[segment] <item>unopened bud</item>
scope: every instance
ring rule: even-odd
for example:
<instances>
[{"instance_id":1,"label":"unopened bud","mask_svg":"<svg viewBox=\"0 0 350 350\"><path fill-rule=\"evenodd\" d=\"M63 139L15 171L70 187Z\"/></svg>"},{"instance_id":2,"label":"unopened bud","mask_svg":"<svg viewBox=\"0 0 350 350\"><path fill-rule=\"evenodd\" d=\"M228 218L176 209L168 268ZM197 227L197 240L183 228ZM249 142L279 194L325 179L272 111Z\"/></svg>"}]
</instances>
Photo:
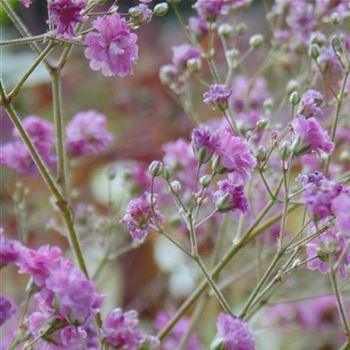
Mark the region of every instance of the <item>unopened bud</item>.
<instances>
[{"instance_id":1,"label":"unopened bud","mask_svg":"<svg viewBox=\"0 0 350 350\"><path fill-rule=\"evenodd\" d=\"M195 74L200 72L202 67L201 60L197 58L193 58L188 60L187 65L188 70Z\"/></svg>"},{"instance_id":2,"label":"unopened bud","mask_svg":"<svg viewBox=\"0 0 350 350\"><path fill-rule=\"evenodd\" d=\"M310 57L314 58L312 59L317 59L320 55L320 50L319 45L315 44L312 44L309 49L309 53Z\"/></svg>"},{"instance_id":3,"label":"unopened bud","mask_svg":"<svg viewBox=\"0 0 350 350\"><path fill-rule=\"evenodd\" d=\"M223 24L219 26L221 27L218 28L218 32L220 36L227 38L228 37L232 34L233 30L232 26L230 24L226 23Z\"/></svg>"},{"instance_id":4,"label":"unopened bud","mask_svg":"<svg viewBox=\"0 0 350 350\"><path fill-rule=\"evenodd\" d=\"M244 35L246 33L247 27L245 23L241 23L236 26L236 30L239 36L240 35Z\"/></svg>"},{"instance_id":5,"label":"unopened bud","mask_svg":"<svg viewBox=\"0 0 350 350\"><path fill-rule=\"evenodd\" d=\"M290 148L290 144L286 142L284 142L280 150L281 158L284 160L286 160L289 156L291 152L291 149L295 149L292 147L294 146L293 144Z\"/></svg>"},{"instance_id":6,"label":"unopened bud","mask_svg":"<svg viewBox=\"0 0 350 350\"><path fill-rule=\"evenodd\" d=\"M150 164L149 169L149 173L154 177L160 176L162 173L164 166L162 162L158 161L154 161Z\"/></svg>"},{"instance_id":7,"label":"unopened bud","mask_svg":"<svg viewBox=\"0 0 350 350\"><path fill-rule=\"evenodd\" d=\"M271 98L266 99L263 103L263 108L266 110L271 110L273 106L273 99Z\"/></svg>"},{"instance_id":8,"label":"unopened bud","mask_svg":"<svg viewBox=\"0 0 350 350\"><path fill-rule=\"evenodd\" d=\"M340 15L337 13L335 12L331 14L330 19L330 20L333 25L338 25L340 23L341 19Z\"/></svg>"},{"instance_id":9,"label":"unopened bud","mask_svg":"<svg viewBox=\"0 0 350 350\"><path fill-rule=\"evenodd\" d=\"M172 171L168 166L164 166L162 173L162 177L167 181L169 181L171 179L172 175Z\"/></svg>"},{"instance_id":10,"label":"unopened bud","mask_svg":"<svg viewBox=\"0 0 350 350\"><path fill-rule=\"evenodd\" d=\"M128 12L131 18L136 19L140 17L142 12L140 7L137 6L129 8Z\"/></svg>"},{"instance_id":11,"label":"unopened bud","mask_svg":"<svg viewBox=\"0 0 350 350\"><path fill-rule=\"evenodd\" d=\"M216 208L218 212L223 213L232 210L233 206L230 202L231 196L229 193L226 193L217 200L216 204Z\"/></svg>"},{"instance_id":12,"label":"unopened bud","mask_svg":"<svg viewBox=\"0 0 350 350\"><path fill-rule=\"evenodd\" d=\"M155 6L153 10L154 15L158 16L159 17L163 16L167 13L169 8L168 4L164 2L165 3L160 3Z\"/></svg>"},{"instance_id":13,"label":"unopened bud","mask_svg":"<svg viewBox=\"0 0 350 350\"><path fill-rule=\"evenodd\" d=\"M266 160L267 155L267 151L265 147L261 145L260 145L257 150L256 157L259 162L262 162Z\"/></svg>"},{"instance_id":14,"label":"unopened bud","mask_svg":"<svg viewBox=\"0 0 350 350\"><path fill-rule=\"evenodd\" d=\"M300 101L300 97L298 92L297 91L293 91L290 95L289 97L289 101L293 106L297 105Z\"/></svg>"},{"instance_id":15,"label":"unopened bud","mask_svg":"<svg viewBox=\"0 0 350 350\"><path fill-rule=\"evenodd\" d=\"M179 181L175 180L171 182L170 185L173 192L178 195L179 194L181 193L181 185Z\"/></svg>"},{"instance_id":16,"label":"unopened bud","mask_svg":"<svg viewBox=\"0 0 350 350\"><path fill-rule=\"evenodd\" d=\"M231 65L232 68L236 68L238 64L239 60L239 54L240 54L238 50L236 49L229 49L231 50L227 50L226 55L228 61Z\"/></svg>"},{"instance_id":17,"label":"unopened bud","mask_svg":"<svg viewBox=\"0 0 350 350\"><path fill-rule=\"evenodd\" d=\"M257 130L261 130L265 128L268 124L268 121L264 119L259 120L256 124L256 128Z\"/></svg>"},{"instance_id":18,"label":"unopened bud","mask_svg":"<svg viewBox=\"0 0 350 350\"><path fill-rule=\"evenodd\" d=\"M340 154L340 161L345 162L343 163L350 162L350 151L348 150L343 150Z\"/></svg>"},{"instance_id":19,"label":"unopened bud","mask_svg":"<svg viewBox=\"0 0 350 350\"><path fill-rule=\"evenodd\" d=\"M335 52L337 52L339 54L343 53L343 43L342 38L341 38L337 35L335 35L331 37L330 41L333 48Z\"/></svg>"},{"instance_id":20,"label":"unopened bud","mask_svg":"<svg viewBox=\"0 0 350 350\"><path fill-rule=\"evenodd\" d=\"M287 83L286 90L288 94L290 94L294 91L298 90L300 86L299 82L296 80L293 79L291 80Z\"/></svg>"},{"instance_id":21,"label":"unopened bud","mask_svg":"<svg viewBox=\"0 0 350 350\"><path fill-rule=\"evenodd\" d=\"M205 175L201 177L199 181L200 181L200 184L204 187L208 187L210 184L212 180L212 177L209 175Z\"/></svg>"},{"instance_id":22,"label":"unopened bud","mask_svg":"<svg viewBox=\"0 0 350 350\"><path fill-rule=\"evenodd\" d=\"M213 170L218 174L222 174L225 173L226 169L221 163L221 161L220 156L216 156L213 161L212 166Z\"/></svg>"},{"instance_id":23,"label":"unopened bud","mask_svg":"<svg viewBox=\"0 0 350 350\"><path fill-rule=\"evenodd\" d=\"M254 34L249 40L249 44L252 48L256 49L260 48L264 41L264 39L263 35L259 34Z\"/></svg>"}]
</instances>

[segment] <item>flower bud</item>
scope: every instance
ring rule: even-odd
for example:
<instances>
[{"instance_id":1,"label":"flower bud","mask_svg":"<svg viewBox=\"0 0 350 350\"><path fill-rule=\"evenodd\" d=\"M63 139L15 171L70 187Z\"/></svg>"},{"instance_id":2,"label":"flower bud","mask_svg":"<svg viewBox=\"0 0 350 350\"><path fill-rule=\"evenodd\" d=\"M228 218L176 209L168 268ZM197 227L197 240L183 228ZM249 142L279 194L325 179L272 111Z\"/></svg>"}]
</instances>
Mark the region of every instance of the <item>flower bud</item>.
<instances>
[{"instance_id":1,"label":"flower bud","mask_svg":"<svg viewBox=\"0 0 350 350\"><path fill-rule=\"evenodd\" d=\"M320 50L319 45L315 44L312 44L309 49L309 53L310 57L314 58L312 59L317 59L320 55Z\"/></svg>"},{"instance_id":2,"label":"flower bud","mask_svg":"<svg viewBox=\"0 0 350 350\"><path fill-rule=\"evenodd\" d=\"M181 185L179 181L175 180L171 182L170 185L173 192L178 195L181 193Z\"/></svg>"},{"instance_id":3,"label":"flower bud","mask_svg":"<svg viewBox=\"0 0 350 350\"><path fill-rule=\"evenodd\" d=\"M246 32L247 28L246 24L242 22L243 23L239 23L236 27L236 30L239 36L240 35L244 35Z\"/></svg>"},{"instance_id":4,"label":"flower bud","mask_svg":"<svg viewBox=\"0 0 350 350\"><path fill-rule=\"evenodd\" d=\"M256 157L259 162L262 162L266 160L267 155L267 151L265 147L261 145L260 145L257 150Z\"/></svg>"},{"instance_id":5,"label":"flower bud","mask_svg":"<svg viewBox=\"0 0 350 350\"><path fill-rule=\"evenodd\" d=\"M197 58L191 58L193 59L189 59L187 63L187 67L189 71L195 74L200 72L202 67L201 60Z\"/></svg>"},{"instance_id":6,"label":"flower bud","mask_svg":"<svg viewBox=\"0 0 350 350\"><path fill-rule=\"evenodd\" d=\"M280 151L281 159L285 160L290 156L291 150L292 149L294 149L294 145L290 146L291 145L287 142L284 142L280 149ZM297 140L299 144L299 139L297 139Z\"/></svg>"},{"instance_id":7,"label":"flower bud","mask_svg":"<svg viewBox=\"0 0 350 350\"><path fill-rule=\"evenodd\" d=\"M153 177L157 177L157 176L161 175L164 167L163 163L159 161L154 161L150 164L149 168L149 172Z\"/></svg>"},{"instance_id":8,"label":"flower bud","mask_svg":"<svg viewBox=\"0 0 350 350\"><path fill-rule=\"evenodd\" d=\"M238 64L239 60L239 54L240 54L238 50L236 49L229 49L231 50L227 50L226 55L226 59L227 57L228 62L230 62L232 68L236 68Z\"/></svg>"},{"instance_id":9,"label":"flower bud","mask_svg":"<svg viewBox=\"0 0 350 350\"><path fill-rule=\"evenodd\" d=\"M288 94L290 94L294 91L298 90L300 86L298 81L293 79L291 80L287 83L286 90Z\"/></svg>"},{"instance_id":10,"label":"flower bud","mask_svg":"<svg viewBox=\"0 0 350 350\"><path fill-rule=\"evenodd\" d=\"M345 163L350 162L350 151L348 150L343 150L340 154L340 161Z\"/></svg>"},{"instance_id":11,"label":"flower bud","mask_svg":"<svg viewBox=\"0 0 350 350\"><path fill-rule=\"evenodd\" d=\"M219 35L225 38L227 38L232 34L233 30L232 26L230 24L226 23L223 24L219 26L218 31Z\"/></svg>"},{"instance_id":12,"label":"flower bud","mask_svg":"<svg viewBox=\"0 0 350 350\"><path fill-rule=\"evenodd\" d=\"M259 120L256 124L256 128L257 130L261 130L265 128L268 124L268 121L264 119Z\"/></svg>"},{"instance_id":13,"label":"flower bud","mask_svg":"<svg viewBox=\"0 0 350 350\"><path fill-rule=\"evenodd\" d=\"M158 16L159 17L164 16L168 11L169 7L167 3L163 2L156 5L153 10L154 15Z\"/></svg>"},{"instance_id":14,"label":"flower bud","mask_svg":"<svg viewBox=\"0 0 350 350\"><path fill-rule=\"evenodd\" d=\"M225 342L224 338L215 338L213 342L212 342L210 346L210 350L225 350Z\"/></svg>"},{"instance_id":15,"label":"flower bud","mask_svg":"<svg viewBox=\"0 0 350 350\"><path fill-rule=\"evenodd\" d=\"M293 106L297 105L300 101L300 97L298 92L297 91L293 91L290 95L289 97L289 101Z\"/></svg>"},{"instance_id":16,"label":"flower bud","mask_svg":"<svg viewBox=\"0 0 350 350\"><path fill-rule=\"evenodd\" d=\"M254 34L249 40L249 44L252 48L257 49L261 47L264 41L264 39L263 35L259 34Z\"/></svg>"},{"instance_id":17,"label":"flower bud","mask_svg":"<svg viewBox=\"0 0 350 350\"><path fill-rule=\"evenodd\" d=\"M230 203L231 195L228 193L227 193L220 197L219 197L217 201L216 202L216 208L218 212L223 213L232 210L234 206Z\"/></svg>"},{"instance_id":18,"label":"flower bud","mask_svg":"<svg viewBox=\"0 0 350 350\"><path fill-rule=\"evenodd\" d=\"M137 6L129 8L128 12L131 18L136 19L140 17L142 12L140 7Z\"/></svg>"},{"instance_id":19,"label":"flower bud","mask_svg":"<svg viewBox=\"0 0 350 350\"><path fill-rule=\"evenodd\" d=\"M271 98L266 99L263 103L263 108L266 110L271 110L273 106L273 99Z\"/></svg>"},{"instance_id":20,"label":"flower bud","mask_svg":"<svg viewBox=\"0 0 350 350\"><path fill-rule=\"evenodd\" d=\"M225 173L226 169L221 163L221 161L220 156L216 156L213 161L212 166L213 170L218 174L222 174Z\"/></svg>"},{"instance_id":21,"label":"flower bud","mask_svg":"<svg viewBox=\"0 0 350 350\"><path fill-rule=\"evenodd\" d=\"M208 187L210 184L212 180L212 176L209 175L205 175L201 177L199 181L202 186L204 187Z\"/></svg>"},{"instance_id":22,"label":"flower bud","mask_svg":"<svg viewBox=\"0 0 350 350\"><path fill-rule=\"evenodd\" d=\"M339 14L335 12L331 14L330 19L330 20L333 25L338 25L340 23L341 19Z\"/></svg>"},{"instance_id":23,"label":"flower bud","mask_svg":"<svg viewBox=\"0 0 350 350\"><path fill-rule=\"evenodd\" d=\"M176 67L172 65L168 64L161 67L159 73L159 78L162 84L168 86L176 79L177 75Z\"/></svg>"},{"instance_id":24,"label":"flower bud","mask_svg":"<svg viewBox=\"0 0 350 350\"><path fill-rule=\"evenodd\" d=\"M335 52L337 52L339 54L343 53L343 43L342 38L341 38L337 35L333 35L330 40L332 46Z\"/></svg>"}]
</instances>

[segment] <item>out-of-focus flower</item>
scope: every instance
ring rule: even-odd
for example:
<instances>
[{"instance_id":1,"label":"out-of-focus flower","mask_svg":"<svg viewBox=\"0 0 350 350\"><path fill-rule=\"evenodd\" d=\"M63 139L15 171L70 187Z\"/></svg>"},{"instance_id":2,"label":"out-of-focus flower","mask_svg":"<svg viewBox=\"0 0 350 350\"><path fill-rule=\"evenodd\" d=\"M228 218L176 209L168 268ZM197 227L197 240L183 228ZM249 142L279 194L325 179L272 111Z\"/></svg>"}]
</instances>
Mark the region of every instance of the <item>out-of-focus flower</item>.
<instances>
[{"instance_id":1,"label":"out-of-focus flower","mask_svg":"<svg viewBox=\"0 0 350 350\"><path fill-rule=\"evenodd\" d=\"M200 59L201 55L199 49L192 45L188 44L184 44L177 46L173 46L172 49L173 53L172 62L177 69L181 71L181 70L185 69L188 61L193 58Z\"/></svg>"},{"instance_id":2,"label":"out-of-focus flower","mask_svg":"<svg viewBox=\"0 0 350 350\"><path fill-rule=\"evenodd\" d=\"M191 16L188 23L191 33L199 40L208 34L209 28L208 24L203 18L196 16Z\"/></svg>"},{"instance_id":3,"label":"out-of-focus flower","mask_svg":"<svg viewBox=\"0 0 350 350\"><path fill-rule=\"evenodd\" d=\"M73 348L77 348L86 340L87 336L87 332L79 327L67 326L60 330L60 340L62 345L66 347Z\"/></svg>"},{"instance_id":4,"label":"out-of-focus flower","mask_svg":"<svg viewBox=\"0 0 350 350\"><path fill-rule=\"evenodd\" d=\"M87 3L86 0L54 0L49 3L49 9L50 13L49 22L56 27L57 34L62 35L66 37L70 37L74 36L74 28L78 23L82 23L84 18L82 12L82 11L86 6Z\"/></svg>"},{"instance_id":5,"label":"out-of-focus flower","mask_svg":"<svg viewBox=\"0 0 350 350\"><path fill-rule=\"evenodd\" d=\"M151 21L153 13L151 9L146 5L147 4L142 3L138 5L130 8L129 9L129 13L132 20L134 24L139 25L148 23Z\"/></svg>"},{"instance_id":6,"label":"out-of-focus flower","mask_svg":"<svg viewBox=\"0 0 350 350\"><path fill-rule=\"evenodd\" d=\"M253 335L250 331L246 323L237 318L233 318L232 316L221 313L220 314L217 320L217 341L223 343L223 350L255 350L255 340Z\"/></svg>"},{"instance_id":7,"label":"out-of-focus flower","mask_svg":"<svg viewBox=\"0 0 350 350\"><path fill-rule=\"evenodd\" d=\"M200 17L206 20L211 21L215 21L216 17L221 13L224 7L225 1L223 0L197 0L197 1L193 6L197 12Z\"/></svg>"},{"instance_id":8,"label":"out-of-focus flower","mask_svg":"<svg viewBox=\"0 0 350 350\"><path fill-rule=\"evenodd\" d=\"M345 245L345 241L340 235L335 233L332 229L328 229L328 230L317 237L307 244L306 249L307 254L309 258L314 258L306 264L310 270L318 270L323 273L327 273L329 270L329 260L331 253L333 256L333 262L336 262L343 250ZM350 252L348 252L345 257L339 269L339 273L342 278L346 278L346 266L350 264Z\"/></svg>"},{"instance_id":9,"label":"out-of-focus flower","mask_svg":"<svg viewBox=\"0 0 350 350\"><path fill-rule=\"evenodd\" d=\"M216 205L219 212L225 212L230 211L234 212L239 211L243 214L247 212L248 208L248 203L247 198L245 194L243 185L237 185L228 180L223 180L218 182L219 190L214 194L216 198Z\"/></svg>"},{"instance_id":10,"label":"out-of-focus flower","mask_svg":"<svg viewBox=\"0 0 350 350\"><path fill-rule=\"evenodd\" d=\"M85 42L88 46L85 50L85 55L90 61L90 67L94 70L102 70L102 73L106 76L110 76L117 75L121 77L132 74L133 72L133 65L137 62L138 56L137 35L130 31L127 22L116 13L115 13L106 17L99 17L93 21L93 27L98 32L92 32L87 35Z\"/></svg>"},{"instance_id":11,"label":"out-of-focus flower","mask_svg":"<svg viewBox=\"0 0 350 350\"><path fill-rule=\"evenodd\" d=\"M232 89L226 85L222 84L213 84L212 86L211 84L209 91L205 92L203 95L203 101L207 104L211 104L215 106L218 106L225 109L227 106L228 100L232 93Z\"/></svg>"},{"instance_id":12,"label":"out-of-focus flower","mask_svg":"<svg viewBox=\"0 0 350 350\"><path fill-rule=\"evenodd\" d=\"M0 228L0 269L5 266L9 264L14 264L19 262L21 258L22 254L25 248L17 241L13 240L6 240L4 236L4 232L3 228Z\"/></svg>"},{"instance_id":13,"label":"out-of-focus flower","mask_svg":"<svg viewBox=\"0 0 350 350\"><path fill-rule=\"evenodd\" d=\"M342 236L347 239L350 239L350 193L349 189L345 190L338 196L332 201L332 209L336 217L336 226Z\"/></svg>"},{"instance_id":14,"label":"out-of-focus flower","mask_svg":"<svg viewBox=\"0 0 350 350\"><path fill-rule=\"evenodd\" d=\"M300 142L295 151L297 155L298 154L306 153L311 150L317 153L322 151L328 154L332 153L334 147L334 143L330 139L327 131L323 129L314 117L309 118L307 119L302 116L298 116L293 123L294 128L297 136L300 137Z\"/></svg>"},{"instance_id":15,"label":"out-of-focus flower","mask_svg":"<svg viewBox=\"0 0 350 350\"><path fill-rule=\"evenodd\" d=\"M234 137L230 131L231 130L223 129L220 132L220 147L218 152L222 165L226 168L228 172L242 180L245 180L249 175L256 165L256 160L250 151L250 148L247 142L239 137Z\"/></svg>"},{"instance_id":16,"label":"out-of-focus flower","mask_svg":"<svg viewBox=\"0 0 350 350\"><path fill-rule=\"evenodd\" d=\"M107 121L105 116L93 110L86 111L77 113L68 124L66 130L66 141L67 147L70 153L75 156L80 156L92 153L97 154L106 149L111 143L113 138L111 133L107 129Z\"/></svg>"},{"instance_id":17,"label":"out-of-focus flower","mask_svg":"<svg viewBox=\"0 0 350 350\"><path fill-rule=\"evenodd\" d=\"M312 116L317 117L321 117L322 115L322 109L318 107L323 103L323 96L320 92L313 90L309 90L304 93L301 100L300 105L298 112L307 118Z\"/></svg>"},{"instance_id":18,"label":"out-of-focus flower","mask_svg":"<svg viewBox=\"0 0 350 350\"><path fill-rule=\"evenodd\" d=\"M142 196L136 199L131 200L127 206L126 213L121 220L121 222L126 224L132 238L140 242L144 241L148 234L150 232L156 229L155 220L151 206L151 193L145 192ZM154 210L156 217L157 221L162 221L162 217L158 211L155 200L157 198L153 195L153 202Z\"/></svg>"},{"instance_id":19,"label":"out-of-focus flower","mask_svg":"<svg viewBox=\"0 0 350 350\"><path fill-rule=\"evenodd\" d=\"M173 350L178 346L179 342L186 333L191 324L191 320L185 316L180 319L173 328L171 332L167 338L162 342L162 350ZM156 330L160 330L167 325L173 315L172 311L168 313L162 312L157 315L155 322L155 326ZM197 334L193 333L187 343L187 346L182 350L204 350L199 340Z\"/></svg>"},{"instance_id":20,"label":"out-of-focus flower","mask_svg":"<svg viewBox=\"0 0 350 350\"><path fill-rule=\"evenodd\" d=\"M15 308L12 301L8 297L2 296L0 296L0 328L2 324L3 324L12 317L15 312Z\"/></svg>"}]
</instances>

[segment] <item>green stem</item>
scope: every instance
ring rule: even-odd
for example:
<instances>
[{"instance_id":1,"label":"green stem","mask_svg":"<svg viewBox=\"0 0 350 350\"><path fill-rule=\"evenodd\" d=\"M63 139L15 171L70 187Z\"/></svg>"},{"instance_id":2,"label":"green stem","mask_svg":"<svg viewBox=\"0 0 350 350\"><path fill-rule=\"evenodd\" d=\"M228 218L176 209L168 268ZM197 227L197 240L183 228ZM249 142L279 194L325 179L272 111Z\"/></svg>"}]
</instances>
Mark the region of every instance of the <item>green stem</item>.
<instances>
[{"instance_id":1,"label":"green stem","mask_svg":"<svg viewBox=\"0 0 350 350\"><path fill-rule=\"evenodd\" d=\"M57 170L57 182L61 189L62 194L65 196L67 192L67 185L66 183L67 175L65 151L65 131L64 119L62 113L62 98L61 87L60 72L57 70L53 70L52 75L52 89L54 117L55 124L56 140L56 148L58 157Z\"/></svg>"},{"instance_id":2,"label":"green stem","mask_svg":"<svg viewBox=\"0 0 350 350\"><path fill-rule=\"evenodd\" d=\"M39 64L43 61L52 49L54 48L55 44L51 42L50 42L28 69L10 93L9 98L12 99L17 96L21 88L28 78Z\"/></svg>"}]
</instances>

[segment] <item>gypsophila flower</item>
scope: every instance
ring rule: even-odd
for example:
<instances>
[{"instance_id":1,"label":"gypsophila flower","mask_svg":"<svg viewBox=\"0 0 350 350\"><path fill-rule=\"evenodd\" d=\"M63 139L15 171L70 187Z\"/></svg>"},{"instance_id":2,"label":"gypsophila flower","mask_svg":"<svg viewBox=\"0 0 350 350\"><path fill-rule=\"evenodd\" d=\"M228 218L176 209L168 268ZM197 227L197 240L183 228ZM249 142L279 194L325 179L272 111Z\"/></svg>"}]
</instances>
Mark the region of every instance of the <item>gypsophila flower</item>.
<instances>
[{"instance_id":1,"label":"gypsophila flower","mask_svg":"<svg viewBox=\"0 0 350 350\"><path fill-rule=\"evenodd\" d=\"M186 68L187 62L191 59L195 58L199 59L201 57L199 49L191 45L187 44L183 44L178 46L173 46L172 49L173 53L172 62L177 69L181 71L182 70Z\"/></svg>"},{"instance_id":2,"label":"gypsophila flower","mask_svg":"<svg viewBox=\"0 0 350 350\"><path fill-rule=\"evenodd\" d=\"M203 99L204 103L209 104L211 104L215 106L219 106L219 107L224 109L227 108L227 103L229 98L232 93L232 89L226 85L222 84L213 84L212 86L211 84L209 91L205 92L203 95Z\"/></svg>"},{"instance_id":3,"label":"gypsophila flower","mask_svg":"<svg viewBox=\"0 0 350 350\"><path fill-rule=\"evenodd\" d=\"M305 174L299 174L296 179L296 181L300 184L304 186L311 184L316 186L318 187L322 185L322 183L327 181L327 180L320 171L314 171L316 172Z\"/></svg>"},{"instance_id":4,"label":"gypsophila flower","mask_svg":"<svg viewBox=\"0 0 350 350\"><path fill-rule=\"evenodd\" d=\"M146 4L142 3L138 5L129 9L129 13L131 17L134 24L138 25L145 24L150 22L153 14L151 9L150 9Z\"/></svg>"},{"instance_id":5,"label":"gypsophila flower","mask_svg":"<svg viewBox=\"0 0 350 350\"><path fill-rule=\"evenodd\" d=\"M217 337L223 340L224 347L222 348L225 350L255 350L255 340L246 323L245 323L237 318L233 318L232 316L221 313L217 320Z\"/></svg>"},{"instance_id":6,"label":"gypsophila flower","mask_svg":"<svg viewBox=\"0 0 350 350\"><path fill-rule=\"evenodd\" d=\"M224 8L224 0L197 0L197 2L193 6L197 12L200 17L206 20L211 21L215 21L218 15L221 14Z\"/></svg>"},{"instance_id":7,"label":"gypsophila flower","mask_svg":"<svg viewBox=\"0 0 350 350\"><path fill-rule=\"evenodd\" d=\"M4 296L0 296L0 328L2 324L3 324L12 317L15 312L15 308L13 302L9 298Z\"/></svg>"},{"instance_id":8,"label":"gypsophila flower","mask_svg":"<svg viewBox=\"0 0 350 350\"><path fill-rule=\"evenodd\" d=\"M65 37L74 37L74 29L77 24L82 23L84 18L82 12L82 11L86 6L87 3L86 0L52 0L48 6L50 13L49 19L49 23L56 27L56 33Z\"/></svg>"},{"instance_id":9,"label":"gypsophila flower","mask_svg":"<svg viewBox=\"0 0 350 350\"><path fill-rule=\"evenodd\" d=\"M323 113L322 114L322 110L319 106L323 103L323 96L320 92L313 90L309 90L304 93L301 100L300 105L298 112L299 113L307 118L312 116L317 117L321 117Z\"/></svg>"},{"instance_id":10,"label":"gypsophila flower","mask_svg":"<svg viewBox=\"0 0 350 350\"><path fill-rule=\"evenodd\" d=\"M142 333L139 327L138 315L137 312L132 310L124 313L120 308L118 308L111 311L106 317L103 326L106 342L111 345L123 350L137 350L141 343L143 338Z\"/></svg>"},{"instance_id":11,"label":"gypsophila flower","mask_svg":"<svg viewBox=\"0 0 350 350\"><path fill-rule=\"evenodd\" d=\"M331 229L328 230L312 240L306 246L306 251L309 259L314 258L307 263L307 267L311 270L318 270L323 273L327 273L329 270L329 264L330 256L333 255L333 263L337 261L343 250L345 246L345 242L344 238L337 234ZM344 279L347 275L346 270L346 266L350 264L350 252L348 252L343 260L339 270L340 277Z\"/></svg>"},{"instance_id":12,"label":"gypsophila flower","mask_svg":"<svg viewBox=\"0 0 350 350\"><path fill-rule=\"evenodd\" d=\"M256 165L256 160L252 154L250 150L249 144L244 140L239 137L233 136L229 129L222 129L220 132L220 146L218 152L222 164L227 170L229 172L236 177L242 180L247 179L252 171Z\"/></svg>"},{"instance_id":13,"label":"gypsophila flower","mask_svg":"<svg viewBox=\"0 0 350 350\"><path fill-rule=\"evenodd\" d=\"M15 264L19 262L21 260L22 254L25 248L17 241L11 240L6 240L4 236L4 232L3 228L0 228L0 269L5 266L11 264Z\"/></svg>"},{"instance_id":14,"label":"gypsophila flower","mask_svg":"<svg viewBox=\"0 0 350 350\"><path fill-rule=\"evenodd\" d=\"M204 163L208 162L213 153L214 153L219 149L220 143L219 134L208 127L197 128L193 129L192 134L192 146L197 159L200 163Z\"/></svg>"},{"instance_id":15,"label":"gypsophila flower","mask_svg":"<svg viewBox=\"0 0 350 350\"><path fill-rule=\"evenodd\" d=\"M75 349L79 347L86 340L87 336L87 332L79 327L67 326L60 330L60 341L62 345L66 348L71 348Z\"/></svg>"},{"instance_id":16,"label":"gypsophila flower","mask_svg":"<svg viewBox=\"0 0 350 350\"><path fill-rule=\"evenodd\" d=\"M202 18L197 16L192 16L189 18L188 25L190 30L193 35L199 40L206 36L207 35L209 31L209 27L207 22Z\"/></svg>"},{"instance_id":17,"label":"gypsophila flower","mask_svg":"<svg viewBox=\"0 0 350 350\"><path fill-rule=\"evenodd\" d=\"M238 211L244 214L248 211L248 203L247 198L244 192L244 185L237 185L228 180L222 180L218 182L219 190L213 194L216 198L216 204L219 212L225 212L230 211L234 212Z\"/></svg>"},{"instance_id":18,"label":"gypsophila flower","mask_svg":"<svg viewBox=\"0 0 350 350\"><path fill-rule=\"evenodd\" d=\"M90 61L90 67L94 70L101 70L105 76L110 76L117 75L122 77L133 74L133 66L136 62L138 58L137 36L135 33L131 32L125 20L115 13L105 17L99 17L93 21L93 27L98 32L92 32L87 35L85 41L88 47L85 50L85 55Z\"/></svg>"},{"instance_id":19,"label":"gypsophila flower","mask_svg":"<svg viewBox=\"0 0 350 350\"><path fill-rule=\"evenodd\" d=\"M92 153L97 154L106 149L111 143L113 138L111 133L107 129L107 121L105 116L93 110L86 111L77 113L68 124L66 130L66 144L69 151L73 156L80 156Z\"/></svg>"},{"instance_id":20,"label":"gypsophila flower","mask_svg":"<svg viewBox=\"0 0 350 350\"><path fill-rule=\"evenodd\" d=\"M334 143L330 139L327 131L323 129L314 117L308 118L307 120L304 116L299 116L294 120L293 124L296 135L300 138L300 143L297 149L295 150L296 154L301 154L312 150L317 153L324 152L328 154L332 153L334 147Z\"/></svg>"},{"instance_id":21,"label":"gypsophila flower","mask_svg":"<svg viewBox=\"0 0 350 350\"><path fill-rule=\"evenodd\" d=\"M347 239L350 239L350 214L349 216L350 210L350 193L349 189L345 190L338 196L332 200L332 210L336 217L336 226L342 236Z\"/></svg>"},{"instance_id":22,"label":"gypsophila flower","mask_svg":"<svg viewBox=\"0 0 350 350\"><path fill-rule=\"evenodd\" d=\"M160 214L157 209L156 202L156 198L154 194L153 198L154 213L153 213L151 206L151 193L145 192L142 196L136 199L131 200L127 206L126 213L121 220L121 222L126 224L130 234L135 241L143 242L147 236L149 232L156 230L154 212L158 221L162 221L162 218Z\"/></svg>"}]
</instances>

